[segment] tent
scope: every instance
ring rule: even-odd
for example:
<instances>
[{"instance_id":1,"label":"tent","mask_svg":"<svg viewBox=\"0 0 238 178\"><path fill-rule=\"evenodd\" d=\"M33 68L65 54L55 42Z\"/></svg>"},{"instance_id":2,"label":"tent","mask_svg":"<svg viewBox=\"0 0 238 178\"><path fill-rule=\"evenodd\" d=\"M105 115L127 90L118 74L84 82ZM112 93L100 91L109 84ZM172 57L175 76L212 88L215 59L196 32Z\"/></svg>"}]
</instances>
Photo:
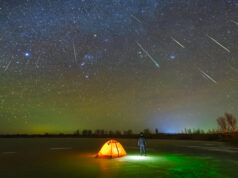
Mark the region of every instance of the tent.
<instances>
[{"instance_id":1,"label":"tent","mask_svg":"<svg viewBox=\"0 0 238 178\"><path fill-rule=\"evenodd\" d=\"M126 156L126 152L123 147L118 141L114 140L110 140L106 142L102 147L98 153L96 157L99 158L116 158L124 156Z\"/></svg>"}]
</instances>

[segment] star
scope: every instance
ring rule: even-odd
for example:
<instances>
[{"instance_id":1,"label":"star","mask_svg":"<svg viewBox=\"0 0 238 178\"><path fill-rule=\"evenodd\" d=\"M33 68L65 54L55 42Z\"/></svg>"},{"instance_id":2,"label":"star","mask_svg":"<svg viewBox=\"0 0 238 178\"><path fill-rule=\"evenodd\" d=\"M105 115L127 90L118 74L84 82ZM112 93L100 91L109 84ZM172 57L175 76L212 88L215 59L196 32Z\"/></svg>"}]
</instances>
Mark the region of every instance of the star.
<instances>
[{"instance_id":1,"label":"star","mask_svg":"<svg viewBox=\"0 0 238 178\"><path fill-rule=\"evenodd\" d=\"M171 55L170 58L171 59L175 59L177 57L175 55Z\"/></svg>"},{"instance_id":2,"label":"star","mask_svg":"<svg viewBox=\"0 0 238 178\"><path fill-rule=\"evenodd\" d=\"M88 73L87 75L86 73L85 78L88 79L89 77Z\"/></svg>"},{"instance_id":3,"label":"star","mask_svg":"<svg viewBox=\"0 0 238 178\"><path fill-rule=\"evenodd\" d=\"M30 53L29 52L25 52L24 55L25 57L29 57L30 55Z\"/></svg>"}]
</instances>

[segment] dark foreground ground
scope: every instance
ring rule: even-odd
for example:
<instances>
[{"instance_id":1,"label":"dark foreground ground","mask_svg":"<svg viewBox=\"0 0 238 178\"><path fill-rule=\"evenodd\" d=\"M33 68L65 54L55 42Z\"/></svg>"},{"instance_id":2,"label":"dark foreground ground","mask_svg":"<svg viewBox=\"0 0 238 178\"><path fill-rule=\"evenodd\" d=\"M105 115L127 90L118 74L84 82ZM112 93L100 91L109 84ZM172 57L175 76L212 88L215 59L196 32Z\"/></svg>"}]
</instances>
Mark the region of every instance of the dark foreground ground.
<instances>
[{"instance_id":1,"label":"dark foreground ground","mask_svg":"<svg viewBox=\"0 0 238 178\"><path fill-rule=\"evenodd\" d=\"M127 151L128 156L116 159L95 159L95 155L106 140L107 139L72 138L14 138L8 139L0 138L0 177L3 178L49 178L100 177L194 177L238 177L238 147L233 147L220 142L194 141L164 140L148 140L148 155L145 157L138 154L137 139L118 139Z\"/></svg>"}]
</instances>

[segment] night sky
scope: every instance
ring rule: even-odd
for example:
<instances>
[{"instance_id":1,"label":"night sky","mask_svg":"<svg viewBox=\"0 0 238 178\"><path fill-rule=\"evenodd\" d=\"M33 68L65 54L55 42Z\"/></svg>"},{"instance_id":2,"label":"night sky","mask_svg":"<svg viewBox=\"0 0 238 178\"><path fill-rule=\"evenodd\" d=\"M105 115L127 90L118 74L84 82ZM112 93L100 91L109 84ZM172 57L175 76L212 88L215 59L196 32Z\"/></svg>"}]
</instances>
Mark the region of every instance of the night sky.
<instances>
[{"instance_id":1,"label":"night sky","mask_svg":"<svg viewBox=\"0 0 238 178\"><path fill-rule=\"evenodd\" d=\"M157 128L162 132L179 132L185 128L198 128L202 129L217 128L216 118L228 111L238 118L238 0L112 0L0 0L0 133L55 133L60 132L71 133L77 129L94 129L119 130L132 129L136 131L146 128L152 129Z\"/></svg>"}]
</instances>

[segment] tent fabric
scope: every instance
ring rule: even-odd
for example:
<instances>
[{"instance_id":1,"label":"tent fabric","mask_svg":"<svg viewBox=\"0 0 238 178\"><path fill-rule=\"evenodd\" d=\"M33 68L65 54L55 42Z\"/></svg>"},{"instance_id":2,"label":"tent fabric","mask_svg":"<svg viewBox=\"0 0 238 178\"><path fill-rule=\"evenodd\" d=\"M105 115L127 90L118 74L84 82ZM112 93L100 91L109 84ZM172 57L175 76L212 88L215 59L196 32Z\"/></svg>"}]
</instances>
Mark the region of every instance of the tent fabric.
<instances>
[{"instance_id":1,"label":"tent fabric","mask_svg":"<svg viewBox=\"0 0 238 178\"><path fill-rule=\"evenodd\" d=\"M114 140L110 140L108 141L104 144L100 150L97 155L98 158L116 158L124 156L126 156L126 152L123 147L118 141Z\"/></svg>"}]
</instances>

